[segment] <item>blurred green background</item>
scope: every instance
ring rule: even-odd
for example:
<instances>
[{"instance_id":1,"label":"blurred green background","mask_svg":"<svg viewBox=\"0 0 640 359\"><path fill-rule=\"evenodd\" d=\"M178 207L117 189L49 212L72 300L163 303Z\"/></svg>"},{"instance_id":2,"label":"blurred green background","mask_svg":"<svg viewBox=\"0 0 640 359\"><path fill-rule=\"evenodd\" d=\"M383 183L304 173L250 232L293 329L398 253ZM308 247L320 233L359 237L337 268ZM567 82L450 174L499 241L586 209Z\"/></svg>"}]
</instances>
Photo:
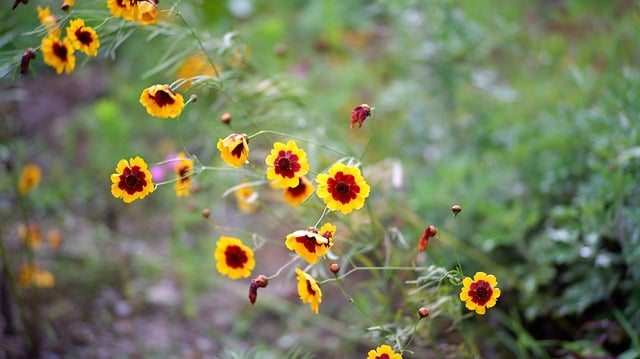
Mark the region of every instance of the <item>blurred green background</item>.
<instances>
[{"instance_id":1,"label":"blurred green background","mask_svg":"<svg viewBox=\"0 0 640 359\"><path fill-rule=\"evenodd\" d=\"M170 17L151 27L124 26L114 18L102 25L100 57L78 62L73 75L57 76L37 58L26 76L17 75L16 60L25 48L38 46L36 0L0 15L1 78L0 209L2 241L14 272L29 255L20 245L17 226L32 219L45 231L57 227L64 237L60 251L36 250L37 263L54 273L57 283L52 289L21 288L27 322L36 322L41 351L53 357L281 358L285 357L356 358L382 343L366 328L379 323L396 323L389 328L412 327L418 306L428 306L441 295L452 298L431 321L422 321L404 357L631 358L640 357L640 209L638 117L640 113L640 7L636 1L562 0L513 1L391 0L365 1L160 1L163 11L175 6L185 17ZM268 134L252 140L249 170L201 173L197 178L199 190L187 198L176 198L171 186L161 186L147 199L126 205L111 196L109 178L119 159L141 155L149 162L162 161L169 153L187 150L208 166L224 166L215 147L218 139L232 132L250 134L266 129L289 133L360 158L372 192L367 208L348 216L329 215L347 234L341 249L360 263L381 265L386 257L395 265L432 264L454 269L458 254L466 276L481 270L496 275L503 295L485 317L467 317L454 292L414 290L406 281L428 273L383 273L350 277L345 284L373 322L347 302L334 284L323 286L325 298L317 317L298 301L293 277L284 275L262 290L254 307L245 299L249 281L232 281L217 274L212 253L219 235L232 234L266 244L256 251L257 273L274 273L289 257L279 240L287 233L314 224L322 210L316 200L300 209L284 207L276 191L260 186L261 210L249 215L240 213L228 189L242 181L257 179L273 141L287 138ZM184 58L198 51L199 40L223 69L218 81L184 91L198 96L177 121L151 118L137 101L144 87L173 82ZM36 190L23 199L15 191L19 170L30 161L43 167L43 181ZM320 173L340 156L317 145L304 144L313 171ZM95 27L109 15L102 1L76 4L74 12ZM348 130L351 110L363 102L376 109L361 129ZM418 239L429 223L440 228L425 257L416 256ZM29 344L18 334L1 342L5 352ZM21 328L16 300L9 292L2 299L13 304L9 312ZM450 208L455 203L464 208L453 223ZM203 207L211 209L213 226L200 215ZM229 126L218 121L225 111L234 116ZM59 13L57 2L43 2Z\"/></svg>"}]
</instances>

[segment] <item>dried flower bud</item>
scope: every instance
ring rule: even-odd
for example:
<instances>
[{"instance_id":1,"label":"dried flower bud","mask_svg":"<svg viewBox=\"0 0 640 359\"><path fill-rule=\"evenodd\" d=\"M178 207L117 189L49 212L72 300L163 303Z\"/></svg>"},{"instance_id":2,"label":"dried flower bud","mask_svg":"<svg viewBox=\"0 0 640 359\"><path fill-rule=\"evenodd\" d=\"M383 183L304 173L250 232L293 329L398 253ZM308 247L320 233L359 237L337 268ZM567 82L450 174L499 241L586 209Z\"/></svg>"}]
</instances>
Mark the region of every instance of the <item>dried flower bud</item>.
<instances>
[{"instance_id":1,"label":"dried flower bud","mask_svg":"<svg viewBox=\"0 0 640 359\"><path fill-rule=\"evenodd\" d=\"M32 48L28 48L23 54L21 59L20 72L22 75L28 72L30 60L34 59L36 56L35 57L35 52Z\"/></svg>"},{"instance_id":2,"label":"dried flower bud","mask_svg":"<svg viewBox=\"0 0 640 359\"><path fill-rule=\"evenodd\" d=\"M14 0L13 7L12 5L12 10L14 10L20 3L27 4L28 4L28 0Z\"/></svg>"},{"instance_id":3,"label":"dried flower bud","mask_svg":"<svg viewBox=\"0 0 640 359\"><path fill-rule=\"evenodd\" d=\"M340 265L336 263L331 263L329 268L332 273L337 274L340 270Z\"/></svg>"},{"instance_id":4,"label":"dried flower bud","mask_svg":"<svg viewBox=\"0 0 640 359\"><path fill-rule=\"evenodd\" d=\"M249 293L248 296L251 303L251 305L255 303L257 299L258 289L266 287L268 284L268 280L266 276L264 275L258 275L258 276L252 279L251 282L249 289Z\"/></svg>"},{"instance_id":5,"label":"dried flower bud","mask_svg":"<svg viewBox=\"0 0 640 359\"><path fill-rule=\"evenodd\" d=\"M209 218L211 214L211 213L210 209L206 208L202 210L202 216L205 218Z\"/></svg>"},{"instance_id":6,"label":"dried flower bud","mask_svg":"<svg viewBox=\"0 0 640 359\"><path fill-rule=\"evenodd\" d=\"M252 282L255 282L261 288L265 288L268 284L268 280L266 276L261 274L262 275L259 275L253 279L252 278Z\"/></svg>"},{"instance_id":7,"label":"dried flower bud","mask_svg":"<svg viewBox=\"0 0 640 359\"><path fill-rule=\"evenodd\" d=\"M418 316L419 314L420 318L425 318L429 316L430 315L430 311L426 308L425 307L421 307L418 311Z\"/></svg>"},{"instance_id":8,"label":"dried flower bud","mask_svg":"<svg viewBox=\"0 0 640 359\"><path fill-rule=\"evenodd\" d=\"M365 120L369 117L371 113L371 109L369 105L365 104L361 104L361 105L356 107L352 110L351 119L350 129L353 129L355 124L357 123L360 129L362 125Z\"/></svg>"},{"instance_id":9,"label":"dried flower bud","mask_svg":"<svg viewBox=\"0 0 640 359\"><path fill-rule=\"evenodd\" d=\"M458 216L456 215L461 212L462 209L460 205L454 205L451 207L452 213L453 211L454 216Z\"/></svg>"},{"instance_id":10,"label":"dried flower bud","mask_svg":"<svg viewBox=\"0 0 640 359\"><path fill-rule=\"evenodd\" d=\"M437 230L435 226L431 225L430 225L425 229L425 233L426 233L431 237L435 236L437 234Z\"/></svg>"},{"instance_id":11,"label":"dried flower bud","mask_svg":"<svg viewBox=\"0 0 640 359\"><path fill-rule=\"evenodd\" d=\"M435 226L431 225L430 225L425 228L425 229L419 241L419 252L420 252L424 251L428 244L430 238L436 235L437 234L437 230Z\"/></svg>"},{"instance_id":12,"label":"dried flower bud","mask_svg":"<svg viewBox=\"0 0 640 359\"><path fill-rule=\"evenodd\" d=\"M231 121L232 117L230 113L223 113L220 118L220 121L224 124L229 124Z\"/></svg>"},{"instance_id":13,"label":"dried flower bud","mask_svg":"<svg viewBox=\"0 0 640 359\"><path fill-rule=\"evenodd\" d=\"M195 94L191 94L190 97L190 102L197 102L198 98L199 97Z\"/></svg>"},{"instance_id":14,"label":"dried flower bud","mask_svg":"<svg viewBox=\"0 0 640 359\"><path fill-rule=\"evenodd\" d=\"M67 2L63 2L63 4L61 6L61 10L66 11L64 12L69 11L70 7L70 6Z\"/></svg>"}]
</instances>

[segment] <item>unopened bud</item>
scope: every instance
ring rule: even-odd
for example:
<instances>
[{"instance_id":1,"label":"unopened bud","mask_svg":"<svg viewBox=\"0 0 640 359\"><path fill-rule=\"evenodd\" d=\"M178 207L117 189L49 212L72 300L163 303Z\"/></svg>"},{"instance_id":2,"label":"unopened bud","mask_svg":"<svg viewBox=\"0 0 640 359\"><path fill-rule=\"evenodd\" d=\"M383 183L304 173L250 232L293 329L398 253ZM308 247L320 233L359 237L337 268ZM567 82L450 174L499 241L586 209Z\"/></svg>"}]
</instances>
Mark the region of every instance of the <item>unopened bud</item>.
<instances>
[{"instance_id":1,"label":"unopened bud","mask_svg":"<svg viewBox=\"0 0 640 359\"><path fill-rule=\"evenodd\" d=\"M21 58L20 73L23 74L27 73L29 68L30 61L36 57L35 52L32 48L28 48L23 54Z\"/></svg>"},{"instance_id":2,"label":"unopened bud","mask_svg":"<svg viewBox=\"0 0 640 359\"><path fill-rule=\"evenodd\" d=\"M453 205L451 208L452 213L453 211L454 216L458 216L456 215L461 212L462 209L460 205Z\"/></svg>"},{"instance_id":3,"label":"unopened bud","mask_svg":"<svg viewBox=\"0 0 640 359\"><path fill-rule=\"evenodd\" d=\"M425 307L421 307L418 311L418 316L419 314L420 318L425 318L429 316L430 315L430 311L426 308Z\"/></svg>"},{"instance_id":4,"label":"unopened bud","mask_svg":"<svg viewBox=\"0 0 640 359\"><path fill-rule=\"evenodd\" d=\"M190 97L190 102L197 102L198 98L199 97L195 94L192 94Z\"/></svg>"},{"instance_id":5,"label":"unopened bud","mask_svg":"<svg viewBox=\"0 0 640 359\"><path fill-rule=\"evenodd\" d=\"M425 234L426 234L431 237L435 236L437 234L437 230L435 226L431 225L429 225L425 230Z\"/></svg>"},{"instance_id":6,"label":"unopened bud","mask_svg":"<svg viewBox=\"0 0 640 359\"><path fill-rule=\"evenodd\" d=\"M230 113L223 113L220 118L221 123L225 124L229 124L231 121L232 117Z\"/></svg>"},{"instance_id":7,"label":"unopened bud","mask_svg":"<svg viewBox=\"0 0 640 359\"><path fill-rule=\"evenodd\" d=\"M329 267L330 271L335 274L337 274L340 270L340 265L336 263L331 263Z\"/></svg>"},{"instance_id":8,"label":"unopened bud","mask_svg":"<svg viewBox=\"0 0 640 359\"><path fill-rule=\"evenodd\" d=\"M211 214L211 213L210 209L206 208L202 210L202 216L205 218L209 218Z\"/></svg>"},{"instance_id":9,"label":"unopened bud","mask_svg":"<svg viewBox=\"0 0 640 359\"><path fill-rule=\"evenodd\" d=\"M267 287L268 283L268 280L266 276L261 274L262 275L259 275L253 279L252 278L252 282L255 282L260 288L264 288Z\"/></svg>"}]
</instances>

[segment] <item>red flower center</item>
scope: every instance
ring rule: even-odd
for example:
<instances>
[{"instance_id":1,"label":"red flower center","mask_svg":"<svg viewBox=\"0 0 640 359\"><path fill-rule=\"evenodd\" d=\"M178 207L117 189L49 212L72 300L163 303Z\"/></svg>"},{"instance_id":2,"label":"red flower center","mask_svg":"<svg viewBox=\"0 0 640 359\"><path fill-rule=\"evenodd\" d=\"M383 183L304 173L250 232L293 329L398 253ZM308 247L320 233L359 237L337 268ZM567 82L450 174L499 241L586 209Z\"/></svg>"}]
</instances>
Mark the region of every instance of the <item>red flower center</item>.
<instances>
[{"instance_id":1,"label":"red flower center","mask_svg":"<svg viewBox=\"0 0 640 359\"><path fill-rule=\"evenodd\" d=\"M229 267L236 269L239 268L243 268L248 259L246 252L238 246L232 245L227 247L225 251L226 263Z\"/></svg>"},{"instance_id":2,"label":"red flower center","mask_svg":"<svg viewBox=\"0 0 640 359\"><path fill-rule=\"evenodd\" d=\"M241 158L244 152L244 143L242 142L235 146L235 147L231 152L232 155L237 158Z\"/></svg>"},{"instance_id":3,"label":"red flower center","mask_svg":"<svg viewBox=\"0 0 640 359\"><path fill-rule=\"evenodd\" d=\"M145 173L141 171L139 166L134 166L131 168L127 167L119 177L120 180L118 186L121 189L126 191L130 195L131 195L137 192L142 192L147 184L146 177Z\"/></svg>"},{"instance_id":4,"label":"red flower center","mask_svg":"<svg viewBox=\"0 0 640 359\"><path fill-rule=\"evenodd\" d=\"M296 175L294 174L299 171L301 167L300 163L298 163L298 155L292 153L292 151L286 151L282 150L278 152L278 156L274 162L275 173L283 177L288 178L292 178Z\"/></svg>"},{"instance_id":5,"label":"red flower center","mask_svg":"<svg viewBox=\"0 0 640 359\"><path fill-rule=\"evenodd\" d=\"M93 38L91 33L88 31L83 31L83 27L80 27L75 33L76 38L83 44L85 45L89 45L93 42Z\"/></svg>"},{"instance_id":6,"label":"red flower center","mask_svg":"<svg viewBox=\"0 0 640 359\"><path fill-rule=\"evenodd\" d=\"M353 175L347 174L346 175L342 172L338 172L333 178L329 178L327 182L328 186L328 192L332 195L333 199L338 201L344 204L348 203L352 200L357 198L357 195L360 191L360 187L356 184L355 179Z\"/></svg>"},{"instance_id":7,"label":"red flower center","mask_svg":"<svg viewBox=\"0 0 640 359\"><path fill-rule=\"evenodd\" d=\"M180 183L189 182L190 178L191 171L191 167L189 166L182 166L177 170Z\"/></svg>"},{"instance_id":8,"label":"red flower center","mask_svg":"<svg viewBox=\"0 0 640 359\"><path fill-rule=\"evenodd\" d=\"M150 94L149 97L155 101L158 106L162 107L164 106L173 104L175 101L171 95L168 92L160 90L155 93L155 96Z\"/></svg>"},{"instance_id":9,"label":"red flower center","mask_svg":"<svg viewBox=\"0 0 640 359\"><path fill-rule=\"evenodd\" d=\"M310 295L315 296L316 293L314 289L313 291L312 284L309 280L306 280L307 287L307 291Z\"/></svg>"},{"instance_id":10,"label":"red flower center","mask_svg":"<svg viewBox=\"0 0 640 359\"><path fill-rule=\"evenodd\" d=\"M382 356L377 356L376 359L390 359L389 355L385 353L385 354L380 355Z\"/></svg>"},{"instance_id":11,"label":"red flower center","mask_svg":"<svg viewBox=\"0 0 640 359\"><path fill-rule=\"evenodd\" d=\"M68 51L66 46L63 44L59 42L54 42L53 47L53 51L56 56L63 61L67 62L67 55Z\"/></svg>"},{"instance_id":12,"label":"red flower center","mask_svg":"<svg viewBox=\"0 0 640 359\"><path fill-rule=\"evenodd\" d=\"M484 306L491 298L493 293L493 289L491 287L489 283L483 280L478 281L474 282L470 285L470 289L468 294L473 302L480 306Z\"/></svg>"},{"instance_id":13,"label":"red flower center","mask_svg":"<svg viewBox=\"0 0 640 359\"><path fill-rule=\"evenodd\" d=\"M310 236L300 236L295 238L296 242L301 244L305 247L308 252L312 253L316 253L316 247L317 243L315 238Z\"/></svg>"},{"instance_id":14,"label":"red flower center","mask_svg":"<svg viewBox=\"0 0 640 359\"><path fill-rule=\"evenodd\" d=\"M302 179L301 177L297 186L288 188L287 190L292 196L296 197L301 196L305 194L307 185L306 185Z\"/></svg>"}]
</instances>

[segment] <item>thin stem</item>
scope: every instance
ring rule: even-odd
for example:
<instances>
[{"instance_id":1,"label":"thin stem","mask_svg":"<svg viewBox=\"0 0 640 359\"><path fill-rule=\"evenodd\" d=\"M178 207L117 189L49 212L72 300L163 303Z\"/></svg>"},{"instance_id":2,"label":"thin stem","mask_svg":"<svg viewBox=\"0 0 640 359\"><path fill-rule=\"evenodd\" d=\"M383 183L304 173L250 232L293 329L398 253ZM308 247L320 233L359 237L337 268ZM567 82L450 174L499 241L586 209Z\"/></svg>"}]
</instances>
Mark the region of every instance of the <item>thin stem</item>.
<instances>
[{"instance_id":1,"label":"thin stem","mask_svg":"<svg viewBox=\"0 0 640 359\"><path fill-rule=\"evenodd\" d=\"M275 278L280 275L283 270L287 267L292 264L300 258L299 256L294 256L294 257L282 266L280 267L276 273L272 275L267 277L268 280Z\"/></svg>"},{"instance_id":2,"label":"thin stem","mask_svg":"<svg viewBox=\"0 0 640 359\"><path fill-rule=\"evenodd\" d=\"M331 148L327 146L298 136L292 135L277 131L271 130L261 130L247 137L251 139L260 135L265 134L273 134L285 137L289 137L297 140L315 145L322 148L344 156L348 155L336 149Z\"/></svg>"}]
</instances>

